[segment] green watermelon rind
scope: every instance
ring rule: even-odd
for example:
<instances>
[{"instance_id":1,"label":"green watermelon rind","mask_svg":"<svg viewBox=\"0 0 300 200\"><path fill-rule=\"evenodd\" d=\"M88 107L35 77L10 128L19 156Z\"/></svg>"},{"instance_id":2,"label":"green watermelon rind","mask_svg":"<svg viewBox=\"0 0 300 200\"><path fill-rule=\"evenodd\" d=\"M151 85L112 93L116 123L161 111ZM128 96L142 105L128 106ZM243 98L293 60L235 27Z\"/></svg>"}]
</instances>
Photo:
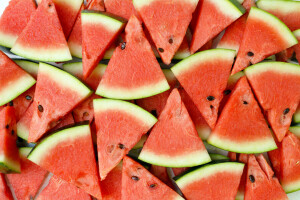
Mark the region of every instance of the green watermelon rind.
<instances>
[{"instance_id":1,"label":"green watermelon rind","mask_svg":"<svg viewBox=\"0 0 300 200\"><path fill-rule=\"evenodd\" d=\"M138 123L142 124L142 123L150 128L157 122L157 120L152 114L140 107L132 103L126 101L109 99L94 99L93 101L94 111L96 115L99 112L104 112L108 110L117 111L123 112L135 118L141 122Z\"/></svg>"},{"instance_id":2,"label":"green watermelon rind","mask_svg":"<svg viewBox=\"0 0 300 200\"><path fill-rule=\"evenodd\" d=\"M17 39L18 37L18 35L14 35L7 33L5 33L0 30L0 45L8 48L12 48L12 47Z\"/></svg>"},{"instance_id":3,"label":"green watermelon rind","mask_svg":"<svg viewBox=\"0 0 300 200\"><path fill-rule=\"evenodd\" d=\"M21 147L20 149L19 147L19 152L20 156L27 158L27 157L30 153L32 151L33 147Z\"/></svg>"},{"instance_id":4,"label":"green watermelon rind","mask_svg":"<svg viewBox=\"0 0 300 200\"><path fill-rule=\"evenodd\" d=\"M6 87L1 90L0 93L1 98L0 99L0 106L1 106L11 101L26 91L33 86L36 82L36 81L33 77L26 73L22 77L18 77L18 79L11 82L9 87Z\"/></svg>"},{"instance_id":5,"label":"green watermelon rind","mask_svg":"<svg viewBox=\"0 0 300 200\"><path fill-rule=\"evenodd\" d=\"M38 63L27 60L20 59L16 59L12 61L16 62L15 63L28 73L32 76L35 77L37 77L39 64Z\"/></svg>"},{"instance_id":6,"label":"green watermelon rind","mask_svg":"<svg viewBox=\"0 0 300 200\"><path fill-rule=\"evenodd\" d=\"M21 171L20 164L19 162L15 162L12 160L11 160L7 157L3 155L1 156L0 157L0 173L20 173Z\"/></svg>"},{"instance_id":7,"label":"green watermelon rind","mask_svg":"<svg viewBox=\"0 0 300 200\"><path fill-rule=\"evenodd\" d=\"M296 112L293 117L293 122L296 123L300 123L300 111L296 111Z\"/></svg>"},{"instance_id":8,"label":"green watermelon rind","mask_svg":"<svg viewBox=\"0 0 300 200\"><path fill-rule=\"evenodd\" d=\"M181 189L191 184L196 181L206 178L217 173L226 172L238 173L242 174L243 173L244 165L243 163L233 162L222 162L224 163L210 164L206 165L190 172L181 177L175 181L179 188Z\"/></svg>"},{"instance_id":9,"label":"green watermelon rind","mask_svg":"<svg viewBox=\"0 0 300 200\"><path fill-rule=\"evenodd\" d=\"M210 156L212 161L229 161L229 158L226 156L220 154L210 153L209 154Z\"/></svg>"},{"instance_id":10,"label":"green watermelon rind","mask_svg":"<svg viewBox=\"0 0 300 200\"><path fill-rule=\"evenodd\" d=\"M56 146L63 142L67 142L68 141L71 145L72 141L78 140L83 137L91 137L91 135L90 128L88 124L84 125L80 125L69 128L56 132L42 140L42 141L35 146L28 156L28 159L37 164L38 164L42 161L44 157L50 153L53 148L54 150Z\"/></svg>"},{"instance_id":11,"label":"green watermelon rind","mask_svg":"<svg viewBox=\"0 0 300 200\"><path fill-rule=\"evenodd\" d=\"M29 136L29 131L28 127L23 125L22 123L18 122L17 125L17 136L27 141Z\"/></svg>"},{"instance_id":12,"label":"green watermelon rind","mask_svg":"<svg viewBox=\"0 0 300 200\"><path fill-rule=\"evenodd\" d=\"M289 129L290 133L291 132L299 138L300 138L300 125L298 126L291 126Z\"/></svg>"},{"instance_id":13,"label":"green watermelon rind","mask_svg":"<svg viewBox=\"0 0 300 200\"><path fill-rule=\"evenodd\" d=\"M292 12L299 12L300 8L300 3L299 1L283 0L275 0L277 1L271 0L258 0L256 3L257 7L263 10L269 11L271 10L277 13L279 13L283 12L287 15Z\"/></svg>"},{"instance_id":14,"label":"green watermelon rind","mask_svg":"<svg viewBox=\"0 0 300 200\"><path fill-rule=\"evenodd\" d=\"M300 190L300 180L299 180L292 182L288 184L282 183L281 182L282 187L286 193L292 193Z\"/></svg>"},{"instance_id":15,"label":"green watermelon rind","mask_svg":"<svg viewBox=\"0 0 300 200\"><path fill-rule=\"evenodd\" d=\"M81 74L83 73L82 62L74 62L72 63L67 63L62 65L63 70L73 75L74 76L76 76L76 74ZM99 63L90 76L92 76L94 74L98 76L103 76L106 69L107 65Z\"/></svg>"},{"instance_id":16,"label":"green watermelon rind","mask_svg":"<svg viewBox=\"0 0 300 200\"><path fill-rule=\"evenodd\" d=\"M299 38L300 36L300 29L298 29L293 32L293 33L295 36L295 37ZM299 1L299 3L300 3L300 2Z\"/></svg>"}]
</instances>

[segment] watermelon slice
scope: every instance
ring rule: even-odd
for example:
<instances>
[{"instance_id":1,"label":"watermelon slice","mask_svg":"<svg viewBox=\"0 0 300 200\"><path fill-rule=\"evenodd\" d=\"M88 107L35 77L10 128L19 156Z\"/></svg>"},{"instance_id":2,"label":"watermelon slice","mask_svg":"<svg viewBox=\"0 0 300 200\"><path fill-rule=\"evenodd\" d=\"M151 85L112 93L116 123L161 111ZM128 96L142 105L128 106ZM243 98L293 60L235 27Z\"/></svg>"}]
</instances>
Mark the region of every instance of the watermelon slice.
<instances>
[{"instance_id":1,"label":"watermelon slice","mask_svg":"<svg viewBox=\"0 0 300 200\"><path fill-rule=\"evenodd\" d=\"M131 0L104 0L104 1L106 12L122 17L128 20L129 20L130 16L134 14L136 15L137 13L133 5L133 1Z\"/></svg>"},{"instance_id":2,"label":"watermelon slice","mask_svg":"<svg viewBox=\"0 0 300 200\"><path fill-rule=\"evenodd\" d=\"M5 180L4 174L0 174L0 199L10 200L14 200L14 199L10 190Z\"/></svg>"},{"instance_id":3,"label":"watermelon slice","mask_svg":"<svg viewBox=\"0 0 300 200\"><path fill-rule=\"evenodd\" d=\"M260 104L266 113L269 122L278 140L281 141L285 135L291 123L293 114L296 110L300 100L300 66L295 64L286 63L278 62L266 62L264 63L256 64L246 69L245 72L249 81Z\"/></svg>"},{"instance_id":4,"label":"watermelon slice","mask_svg":"<svg viewBox=\"0 0 300 200\"><path fill-rule=\"evenodd\" d=\"M183 198L153 175L141 165L134 161L130 158L126 156L123 161L122 178L122 200L138 200L147 198L149 200L162 199L175 200L183 200Z\"/></svg>"},{"instance_id":5,"label":"watermelon slice","mask_svg":"<svg viewBox=\"0 0 300 200\"><path fill-rule=\"evenodd\" d=\"M15 117L14 108L10 106L5 106L0 112L0 131L1 135L0 142L0 173L20 172L20 162L19 153L16 144L17 137L16 134L16 121Z\"/></svg>"},{"instance_id":6,"label":"watermelon slice","mask_svg":"<svg viewBox=\"0 0 300 200\"><path fill-rule=\"evenodd\" d=\"M39 200L53 200L62 199L69 200L67 199L74 200L92 200L91 196L79 188L78 188L63 180L54 175L55 176L52 176L49 183L45 189L40 193L36 199Z\"/></svg>"},{"instance_id":7,"label":"watermelon slice","mask_svg":"<svg viewBox=\"0 0 300 200\"><path fill-rule=\"evenodd\" d=\"M298 41L298 44L293 47L296 54L296 60L297 58L299 64L300 60L300 29L297 30L293 32Z\"/></svg>"},{"instance_id":8,"label":"watermelon slice","mask_svg":"<svg viewBox=\"0 0 300 200\"><path fill-rule=\"evenodd\" d=\"M41 137L50 129L57 125L57 121L68 113L86 98L91 95L91 91L82 83L74 77L67 73L53 66L44 63L40 63L37 82L36 86L36 90L34 100L37 106L34 112L31 123L30 127L30 131L28 141L31 142L35 142Z\"/></svg>"},{"instance_id":9,"label":"watermelon slice","mask_svg":"<svg viewBox=\"0 0 300 200\"><path fill-rule=\"evenodd\" d=\"M164 183L171 188L175 188L174 187L170 178L169 177L167 170L167 168L165 167L153 165L152 164L149 171L156 177Z\"/></svg>"},{"instance_id":10,"label":"watermelon slice","mask_svg":"<svg viewBox=\"0 0 300 200\"><path fill-rule=\"evenodd\" d=\"M51 135L40 142L29 155L28 159L47 170L58 176L68 182L77 186L93 196L101 199L101 194L95 158L90 129L89 125L81 125L62 130Z\"/></svg>"},{"instance_id":11,"label":"watermelon slice","mask_svg":"<svg viewBox=\"0 0 300 200\"><path fill-rule=\"evenodd\" d=\"M102 75L103 76L106 69L107 65L102 64L98 64L89 77L84 80L83 75L83 69L82 62L75 62L73 63L68 63L63 65L63 69L74 76L78 78L84 82L90 87L94 90L96 90L98 85L99 85Z\"/></svg>"},{"instance_id":12,"label":"watermelon slice","mask_svg":"<svg viewBox=\"0 0 300 200\"><path fill-rule=\"evenodd\" d=\"M133 3L136 9L143 20L154 42L160 56L165 64L170 64L172 59L176 52L179 48L184 38L189 24L192 18L192 14L196 8L197 4L199 0L188 0L182 1L178 0L174 1L156 0L149 1L145 0L133 0ZM155 13L153 12L155 9Z\"/></svg>"},{"instance_id":13,"label":"watermelon slice","mask_svg":"<svg viewBox=\"0 0 300 200\"><path fill-rule=\"evenodd\" d=\"M122 196L121 197L122 187L122 162L120 162L113 170L109 172L106 179L101 181L100 186L101 184L102 198L104 200L120 200Z\"/></svg>"},{"instance_id":14,"label":"watermelon slice","mask_svg":"<svg viewBox=\"0 0 300 200\"><path fill-rule=\"evenodd\" d=\"M185 106L177 89L174 89L171 93L165 106L161 114L158 119L158 121L153 128L139 156L139 159L145 162L160 166L169 167L190 167L200 165L211 161L209 156L202 141L199 137L195 127L191 119Z\"/></svg>"},{"instance_id":15,"label":"watermelon slice","mask_svg":"<svg viewBox=\"0 0 300 200\"><path fill-rule=\"evenodd\" d=\"M206 165L193 171L186 174L177 180L175 181L186 198L190 200L203 199L211 200L220 199L235 199L235 198L240 180L243 170L245 164L233 162L223 162L225 163L212 164Z\"/></svg>"},{"instance_id":16,"label":"watermelon slice","mask_svg":"<svg viewBox=\"0 0 300 200\"><path fill-rule=\"evenodd\" d=\"M225 90L228 78L229 78L231 68L234 60L235 54L234 50L217 49L213 49L200 52L185 59L180 62L171 68L171 69L180 83L191 98L211 128L214 128L217 118L218 114L218 110L220 102L223 96L223 91Z\"/></svg>"},{"instance_id":17,"label":"watermelon slice","mask_svg":"<svg viewBox=\"0 0 300 200\"><path fill-rule=\"evenodd\" d=\"M190 50L192 54L198 50L205 44L216 36L228 26L236 20L241 16L242 16L244 12L244 8L238 3L234 0L222 0L224 1L216 0L200 0L199 3L201 6L199 4L199 12L193 33L193 37L191 43Z\"/></svg>"},{"instance_id":18,"label":"watermelon slice","mask_svg":"<svg viewBox=\"0 0 300 200\"><path fill-rule=\"evenodd\" d=\"M34 0L11 0L8 5L5 9L1 16L0 21L0 45L10 48L13 46L18 37L29 21L32 14L36 9L36 5Z\"/></svg>"},{"instance_id":19,"label":"watermelon slice","mask_svg":"<svg viewBox=\"0 0 300 200\"><path fill-rule=\"evenodd\" d=\"M55 6L51 0L43 0L39 5L37 10L33 14L30 19L27 25L17 39L10 51L25 58L42 61L57 62L67 61L72 59L71 55L68 48L66 40L59 21L56 11Z\"/></svg>"},{"instance_id":20,"label":"watermelon slice","mask_svg":"<svg viewBox=\"0 0 300 200\"><path fill-rule=\"evenodd\" d=\"M234 90L233 91L218 120L218 122L215 128L210 135L208 139L208 143L219 148L234 152L243 153L259 153L269 151L277 148L276 144L266 122L258 104L255 99L250 87L245 76L238 81Z\"/></svg>"},{"instance_id":21,"label":"watermelon slice","mask_svg":"<svg viewBox=\"0 0 300 200\"><path fill-rule=\"evenodd\" d=\"M128 102L118 100L100 99L95 99L94 104L95 120L97 131L97 143L99 167L100 174L101 180L104 180L109 172L118 165L118 164L123 158L135 145L141 138L158 120L148 112L133 104Z\"/></svg>"},{"instance_id":22,"label":"watermelon slice","mask_svg":"<svg viewBox=\"0 0 300 200\"><path fill-rule=\"evenodd\" d=\"M82 27L82 51L83 71L83 75L86 79L92 72L104 56L105 51L112 45L114 41L122 30L124 26L124 22L120 19L115 18L105 13L96 12L92 11L82 11L81 15Z\"/></svg>"},{"instance_id":23,"label":"watermelon slice","mask_svg":"<svg viewBox=\"0 0 300 200\"><path fill-rule=\"evenodd\" d=\"M37 193L48 173L47 171L38 166L27 159L27 156L32 149L32 148L28 147L24 147L19 149L21 161L21 173L19 174L7 174L7 178L9 182L13 189L17 199L33 199Z\"/></svg>"},{"instance_id":24,"label":"watermelon slice","mask_svg":"<svg viewBox=\"0 0 300 200\"><path fill-rule=\"evenodd\" d=\"M98 98L102 98L97 95L93 94L86 100L79 105L72 111L75 121L76 122L78 122L89 121L91 124L94 118L93 100Z\"/></svg>"},{"instance_id":25,"label":"watermelon slice","mask_svg":"<svg viewBox=\"0 0 300 200\"><path fill-rule=\"evenodd\" d=\"M195 126L199 136L202 140L207 140L208 137L211 131L210 127L209 126L196 106L190 97L187 93L183 88L180 88L179 90L182 100L184 103Z\"/></svg>"},{"instance_id":26,"label":"watermelon slice","mask_svg":"<svg viewBox=\"0 0 300 200\"><path fill-rule=\"evenodd\" d=\"M297 39L295 37L287 26L275 16L258 8L252 7L247 20L243 38L232 72L234 74L246 68L251 64L255 64L261 61L270 56L288 48L298 43Z\"/></svg>"},{"instance_id":27,"label":"watermelon slice","mask_svg":"<svg viewBox=\"0 0 300 200\"><path fill-rule=\"evenodd\" d=\"M9 102L27 90L32 86L35 84L36 80L23 70L17 65L1 51L0 52L0 87L1 85L0 92L0 106L1 106Z\"/></svg>"},{"instance_id":28,"label":"watermelon slice","mask_svg":"<svg viewBox=\"0 0 300 200\"><path fill-rule=\"evenodd\" d=\"M277 178L275 177L268 177L268 173L266 172L264 168L261 164L267 165L268 169L272 171L270 167L268 165L265 160L261 155L260 159L264 159L262 161L260 160L256 159L254 155L250 155L249 157L247 171L247 179L245 191L245 195L244 199L247 200L255 199L266 200L273 199L288 200L288 198L281 186ZM257 160L259 161L258 163ZM260 163L263 162L265 163Z\"/></svg>"},{"instance_id":29,"label":"watermelon slice","mask_svg":"<svg viewBox=\"0 0 300 200\"><path fill-rule=\"evenodd\" d=\"M139 99L155 95L164 92L170 88L162 72L149 43L145 37L140 23L136 17L132 15L127 25L125 31L126 33L125 42L115 50L113 55L108 65L108 66L95 94L109 98L126 99Z\"/></svg>"},{"instance_id":30,"label":"watermelon slice","mask_svg":"<svg viewBox=\"0 0 300 200\"><path fill-rule=\"evenodd\" d=\"M19 59L13 61L15 62L15 63L28 73L33 77L36 79L37 79L38 69L39 64L31 61Z\"/></svg>"}]
</instances>

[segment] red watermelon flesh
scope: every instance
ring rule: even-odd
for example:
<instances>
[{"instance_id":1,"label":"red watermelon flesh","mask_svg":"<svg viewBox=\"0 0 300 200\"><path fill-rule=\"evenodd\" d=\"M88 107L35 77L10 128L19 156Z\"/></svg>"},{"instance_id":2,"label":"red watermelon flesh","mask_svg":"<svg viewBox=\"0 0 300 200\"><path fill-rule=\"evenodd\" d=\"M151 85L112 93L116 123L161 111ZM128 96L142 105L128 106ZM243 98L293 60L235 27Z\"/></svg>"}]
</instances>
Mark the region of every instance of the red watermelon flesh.
<instances>
[{"instance_id":1,"label":"red watermelon flesh","mask_svg":"<svg viewBox=\"0 0 300 200\"><path fill-rule=\"evenodd\" d=\"M75 123L74 119L71 113L70 113L65 116L63 118L53 130L57 130L63 127L68 126Z\"/></svg>"},{"instance_id":2,"label":"red watermelon flesh","mask_svg":"<svg viewBox=\"0 0 300 200\"><path fill-rule=\"evenodd\" d=\"M157 166L155 165L151 165L150 171L153 175L159 179L164 183L170 187L170 188L174 188L174 187L171 180L170 179L168 174L167 169L166 167Z\"/></svg>"},{"instance_id":3,"label":"red watermelon flesh","mask_svg":"<svg viewBox=\"0 0 300 200\"><path fill-rule=\"evenodd\" d=\"M37 106L34 112L31 122L30 127L30 131L28 141L31 142L35 142L41 137L49 130L57 125L60 119L64 117L68 113L89 96L91 95L91 91L82 83L77 79L69 74L53 66L46 64L40 63L36 88L34 100Z\"/></svg>"},{"instance_id":4,"label":"red watermelon flesh","mask_svg":"<svg viewBox=\"0 0 300 200\"><path fill-rule=\"evenodd\" d=\"M137 16L137 13L133 5L133 1L131 0L104 0L104 1L106 12L122 17L128 20L133 14Z\"/></svg>"},{"instance_id":5,"label":"red watermelon flesh","mask_svg":"<svg viewBox=\"0 0 300 200\"><path fill-rule=\"evenodd\" d=\"M90 2L86 4L89 6L87 6L89 10L101 11L105 11L104 2L103 0L93 0Z\"/></svg>"},{"instance_id":6,"label":"red watermelon flesh","mask_svg":"<svg viewBox=\"0 0 300 200\"><path fill-rule=\"evenodd\" d=\"M166 64L170 64L172 59L176 52L179 48L185 36L187 28L192 18L192 14L197 6L198 1L191 0L187 1L173 1L155 0L147 3L143 0L134 0L133 3L136 9L143 20L154 42L162 60Z\"/></svg>"},{"instance_id":7,"label":"red watermelon flesh","mask_svg":"<svg viewBox=\"0 0 300 200\"><path fill-rule=\"evenodd\" d=\"M183 167L185 168L172 168L172 170L174 174L174 176L178 176L187 171L189 168Z\"/></svg>"},{"instance_id":8,"label":"red watermelon flesh","mask_svg":"<svg viewBox=\"0 0 300 200\"><path fill-rule=\"evenodd\" d=\"M237 161L238 160L237 155L238 157L237 153L233 152L228 152L227 158L228 156L231 162L232 161Z\"/></svg>"},{"instance_id":9,"label":"red watermelon flesh","mask_svg":"<svg viewBox=\"0 0 300 200\"><path fill-rule=\"evenodd\" d=\"M113 43L116 39L119 34L123 29L124 25L124 21L121 19L116 19L104 13L98 13L89 11L85 11L81 13L82 29L82 51L83 71L83 75L85 79L89 76L98 64L103 57L106 51ZM111 24L108 27L107 24Z\"/></svg>"},{"instance_id":10,"label":"red watermelon flesh","mask_svg":"<svg viewBox=\"0 0 300 200\"><path fill-rule=\"evenodd\" d=\"M18 37L29 21L31 14L35 11L36 7L35 1L33 0L11 0L1 16L0 23L0 45L5 46L11 48Z\"/></svg>"},{"instance_id":11,"label":"red watermelon flesh","mask_svg":"<svg viewBox=\"0 0 300 200\"><path fill-rule=\"evenodd\" d=\"M247 20L242 42L241 43L237 57L232 72L234 74L246 68L251 64L255 64L261 61L270 56L297 44L297 41L292 33L285 24L282 23L279 19L272 15L258 8L252 7L249 13Z\"/></svg>"},{"instance_id":12,"label":"red watermelon flesh","mask_svg":"<svg viewBox=\"0 0 300 200\"><path fill-rule=\"evenodd\" d=\"M50 181L46 188L40 193L36 199L39 200L55 200L59 199L70 200L92 200L91 196L89 195L81 189L76 187L73 185L65 181L54 175L50 180Z\"/></svg>"},{"instance_id":13,"label":"red watermelon flesh","mask_svg":"<svg viewBox=\"0 0 300 200\"><path fill-rule=\"evenodd\" d=\"M280 52L275 55L276 57L276 61L287 62L289 58L290 60L293 56L295 50L294 49L298 44L294 46Z\"/></svg>"},{"instance_id":14,"label":"red watermelon flesh","mask_svg":"<svg viewBox=\"0 0 300 200\"><path fill-rule=\"evenodd\" d=\"M4 174L0 174L0 199L11 200L13 200L14 199L10 190L5 180Z\"/></svg>"},{"instance_id":15,"label":"red watermelon flesh","mask_svg":"<svg viewBox=\"0 0 300 200\"><path fill-rule=\"evenodd\" d=\"M255 65L248 68L245 72L249 81L260 104L264 110L270 124L278 140L281 141L289 128L292 118L293 114L296 110L300 100L300 69L299 65L292 64L288 63L276 62L267 62Z\"/></svg>"},{"instance_id":16,"label":"red watermelon flesh","mask_svg":"<svg viewBox=\"0 0 300 200\"><path fill-rule=\"evenodd\" d=\"M169 86L164 75L161 70L149 43L145 37L141 24L135 16L132 16L127 25L125 31L126 32L125 41L122 45L116 48L113 55L108 64L108 66L96 92L96 94L110 98L125 99L139 99L155 95L163 92L169 89Z\"/></svg>"},{"instance_id":17,"label":"red watermelon flesh","mask_svg":"<svg viewBox=\"0 0 300 200\"><path fill-rule=\"evenodd\" d=\"M19 137L25 140L29 140L28 139L32 117L37 106L35 102L33 102L28 108L24 114L21 117L17 124L17 133Z\"/></svg>"},{"instance_id":18,"label":"red watermelon flesh","mask_svg":"<svg viewBox=\"0 0 300 200\"><path fill-rule=\"evenodd\" d=\"M94 102L95 122L97 130L97 145L99 166L100 176L103 181L109 172L116 166L118 165L123 158L135 145L141 139L142 135L146 134L151 127L156 123L157 119L148 112L133 104L128 102L118 100L100 99L96 99Z\"/></svg>"},{"instance_id":19,"label":"red watermelon flesh","mask_svg":"<svg viewBox=\"0 0 300 200\"><path fill-rule=\"evenodd\" d=\"M261 168L254 155L250 155L249 157L247 171L247 181L245 191L245 195L244 199L247 200L251 200L256 199L265 200L274 199L287 200L288 198L281 186L277 178L272 176L270 180L265 173Z\"/></svg>"},{"instance_id":20,"label":"red watermelon flesh","mask_svg":"<svg viewBox=\"0 0 300 200\"><path fill-rule=\"evenodd\" d=\"M211 128L215 126L218 114L218 110L220 102L223 96L223 91L225 90L230 73L231 68L234 60L235 53L233 50L217 49L213 49L200 52L187 58L173 66L171 69L182 86L189 95Z\"/></svg>"},{"instance_id":21,"label":"red watermelon flesh","mask_svg":"<svg viewBox=\"0 0 300 200\"><path fill-rule=\"evenodd\" d=\"M21 157L21 173L19 174L7 174L7 178L9 182L13 189L17 199L24 200L26 200L33 199L37 193L47 175L48 175L48 172L32 162L25 157L28 155L20 155Z\"/></svg>"},{"instance_id":22,"label":"red watermelon flesh","mask_svg":"<svg viewBox=\"0 0 300 200\"><path fill-rule=\"evenodd\" d=\"M97 95L93 94L88 99L83 102L72 111L74 118L74 119L76 123L78 122L89 121L90 124L93 121L94 117L93 100L98 98L102 98Z\"/></svg>"},{"instance_id":23,"label":"red watermelon flesh","mask_svg":"<svg viewBox=\"0 0 300 200\"><path fill-rule=\"evenodd\" d=\"M261 154L256 157L257 161L259 164L261 168L264 172L269 180L273 178L274 176L274 172L266 160L262 154Z\"/></svg>"},{"instance_id":24,"label":"red watermelon flesh","mask_svg":"<svg viewBox=\"0 0 300 200\"><path fill-rule=\"evenodd\" d=\"M209 126L196 106L190 97L187 93L183 88L180 88L179 91L183 101L185 105L194 124L198 133L198 134L202 140L207 140L208 137L211 131L210 127Z\"/></svg>"},{"instance_id":25,"label":"red watermelon flesh","mask_svg":"<svg viewBox=\"0 0 300 200\"><path fill-rule=\"evenodd\" d=\"M147 170L141 165L130 158L126 156L123 161L122 178L122 200L141 200L145 199L149 200L164 199L172 200L174 199L179 200L183 199L174 191L154 176Z\"/></svg>"},{"instance_id":26,"label":"red watermelon flesh","mask_svg":"<svg viewBox=\"0 0 300 200\"><path fill-rule=\"evenodd\" d=\"M243 10L234 6L230 1L225 1L203 0L199 1L200 6L196 24L193 32L193 37L191 43L190 50L192 54L199 50L203 45L216 36L228 26L236 20L243 14Z\"/></svg>"},{"instance_id":27,"label":"red watermelon flesh","mask_svg":"<svg viewBox=\"0 0 300 200\"><path fill-rule=\"evenodd\" d=\"M16 130L17 132L16 125L16 120L14 110L14 108L10 106L5 106L0 112L0 134L1 138L0 139L0 158L1 156L0 165L0 172L3 173L16 172L20 172L20 163L19 152L16 143L17 137Z\"/></svg>"},{"instance_id":28,"label":"red watermelon flesh","mask_svg":"<svg viewBox=\"0 0 300 200\"><path fill-rule=\"evenodd\" d=\"M146 142L139 156L139 159L152 164L168 167L190 167L206 163L211 161L202 141L199 137L196 129L191 119L185 106L177 89L173 89L161 114L158 119L158 122L154 125ZM163 142L168 140L168 143Z\"/></svg>"},{"instance_id":29,"label":"red watermelon flesh","mask_svg":"<svg viewBox=\"0 0 300 200\"><path fill-rule=\"evenodd\" d=\"M100 186L101 184L102 198L104 200L119 200L121 199L122 183L122 162L121 162L108 174L106 179L101 181Z\"/></svg>"},{"instance_id":30,"label":"red watermelon flesh","mask_svg":"<svg viewBox=\"0 0 300 200\"><path fill-rule=\"evenodd\" d=\"M277 148L275 142L266 122L258 104L255 99L250 87L247 81L246 77L242 77L237 83L235 88L232 93L219 118L217 124L215 128L210 135L208 139L208 143L218 147L224 149L235 152L242 153L258 153L267 151L272 150Z\"/></svg>"}]
</instances>

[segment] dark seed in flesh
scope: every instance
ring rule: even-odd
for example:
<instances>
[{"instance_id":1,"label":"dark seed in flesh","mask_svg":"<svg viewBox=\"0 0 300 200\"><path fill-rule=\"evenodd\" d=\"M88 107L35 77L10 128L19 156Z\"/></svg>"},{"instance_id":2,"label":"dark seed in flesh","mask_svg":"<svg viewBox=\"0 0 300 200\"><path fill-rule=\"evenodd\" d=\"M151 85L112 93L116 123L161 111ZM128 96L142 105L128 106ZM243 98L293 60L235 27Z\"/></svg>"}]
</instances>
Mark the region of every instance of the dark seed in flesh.
<instances>
[{"instance_id":1,"label":"dark seed in flesh","mask_svg":"<svg viewBox=\"0 0 300 200\"><path fill-rule=\"evenodd\" d=\"M28 94L25 98L27 99L25 100L32 100L32 97L29 95Z\"/></svg>"},{"instance_id":2,"label":"dark seed in flesh","mask_svg":"<svg viewBox=\"0 0 300 200\"><path fill-rule=\"evenodd\" d=\"M283 113L285 115L289 113L290 111L290 109L288 108L286 108Z\"/></svg>"},{"instance_id":3,"label":"dark seed in flesh","mask_svg":"<svg viewBox=\"0 0 300 200\"><path fill-rule=\"evenodd\" d=\"M254 53L253 52L249 52L246 54L250 57L254 56Z\"/></svg>"},{"instance_id":4,"label":"dark seed in flesh","mask_svg":"<svg viewBox=\"0 0 300 200\"><path fill-rule=\"evenodd\" d=\"M139 181L139 177L135 176L130 177L133 179L131 180Z\"/></svg>"},{"instance_id":5,"label":"dark seed in flesh","mask_svg":"<svg viewBox=\"0 0 300 200\"><path fill-rule=\"evenodd\" d=\"M152 188L156 187L156 184L152 184L148 187Z\"/></svg>"},{"instance_id":6,"label":"dark seed in flesh","mask_svg":"<svg viewBox=\"0 0 300 200\"><path fill-rule=\"evenodd\" d=\"M210 108L213 109L214 108L213 105L210 105Z\"/></svg>"},{"instance_id":7,"label":"dark seed in flesh","mask_svg":"<svg viewBox=\"0 0 300 200\"><path fill-rule=\"evenodd\" d=\"M12 129L11 134L14 135L15 131L13 130Z\"/></svg>"},{"instance_id":8,"label":"dark seed in flesh","mask_svg":"<svg viewBox=\"0 0 300 200\"><path fill-rule=\"evenodd\" d=\"M9 125L6 125L5 128L8 129L9 129Z\"/></svg>"},{"instance_id":9,"label":"dark seed in flesh","mask_svg":"<svg viewBox=\"0 0 300 200\"><path fill-rule=\"evenodd\" d=\"M124 50L126 47L126 42L125 42L121 44L121 50Z\"/></svg>"},{"instance_id":10,"label":"dark seed in flesh","mask_svg":"<svg viewBox=\"0 0 300 200\"><path fill-rule=\"evenodd\" d=\"M164 52L164 49L162 48L158 48L158 51L162 53Z\"/></svg>"},{"instance_id":11,"label":"dark seed in flesh","mask_svg":"<svg viewBox=\"0 0 300 200\"><path fill-rule=\"evenodd\" d=\"M247 105L249 103L247 101L243 101L243 104Z\"/></svg>"},{"instance_id":12,"label":"dark seed in flesh","mask_svg":"<svg viewBox=\"0 0 300 200\"><path fill-rule=\"evenodd\" d=\"M216 99L215 98L214 96L208 96L207 99L208 101L212 101Z\"/></svg>"},{"instance_id":13,"label":"dark seed in flesh","mask_svg":"<svg viewBox=\"0 0 300 200\"><path fill-rule=\"evenodd\" d=\"M9 104L9 106L13 106L13 101L10 101Z\"/></svg>"},{"instance_id":14,"label":"dark seed in flesh","mask_svg":"<svg viewBox=\"0 0 300 200\"><path fill-rule=\"evenodd\" d=\"M255 181L255 179L253 175L250 175L249 178L252 183L256 182Z\"/></svg>"},{"instance_id":15,"label":"dark seed in flesh","mask_svg":"<svg viewBox=\"0 0 300 200\"><path fill-rule=\"evenodd\" d=\"M224 93L225 95L229 95L231 92L231 90L225 90Z\"/></svg>"},{"instance_id":16,"label":"dark seed in flesh","mask_svg":"<svg viewBox=\"0 0 300 200\"><path fill-rule=\"evenodd\" d=\"M118 147L121 149L125 149L125 145L121 144L118 144Z\"/></svg>"},{"instance_id":17,"label":"dark seed in flesh","mask_svg":"<svg viewBox=\"0 0 300 200\"><path fill-rule=\"evenodd\" d=\"M38 105L38 110L41 112L45 111L44 110L42 105Z\"/></svg>"},{"instance_id":18,"label":"dark seed in flesh","mask_svg":"<svg viewBox=\"0 0 300 200\"><path fill-rule=\"evenodd\" d=\"M171 44L173 43L173 39L171 37L169 40L170 45Z\"/></svg>"}]
</instances>

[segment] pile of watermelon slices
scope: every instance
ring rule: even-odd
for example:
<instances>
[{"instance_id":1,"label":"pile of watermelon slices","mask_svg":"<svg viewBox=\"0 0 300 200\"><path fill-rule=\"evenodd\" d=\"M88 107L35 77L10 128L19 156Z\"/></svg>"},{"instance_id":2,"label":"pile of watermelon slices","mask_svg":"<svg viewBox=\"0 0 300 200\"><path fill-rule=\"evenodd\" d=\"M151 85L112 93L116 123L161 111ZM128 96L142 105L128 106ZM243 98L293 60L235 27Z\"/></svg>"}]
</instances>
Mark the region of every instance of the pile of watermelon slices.
<instances>
[{"instance_id":1,"label":"pile of watermelon slices","mask_svg":"<svg viewBox=\"0 0 300 200\"><path fill-rule=\"evenodd\" d=\"M8 4L0 18L0 199L7 200L102 200L184 200L275 200L300 199L300 1L292 0L79 0L5 0Z\"/></svg>"}]
</instances>

